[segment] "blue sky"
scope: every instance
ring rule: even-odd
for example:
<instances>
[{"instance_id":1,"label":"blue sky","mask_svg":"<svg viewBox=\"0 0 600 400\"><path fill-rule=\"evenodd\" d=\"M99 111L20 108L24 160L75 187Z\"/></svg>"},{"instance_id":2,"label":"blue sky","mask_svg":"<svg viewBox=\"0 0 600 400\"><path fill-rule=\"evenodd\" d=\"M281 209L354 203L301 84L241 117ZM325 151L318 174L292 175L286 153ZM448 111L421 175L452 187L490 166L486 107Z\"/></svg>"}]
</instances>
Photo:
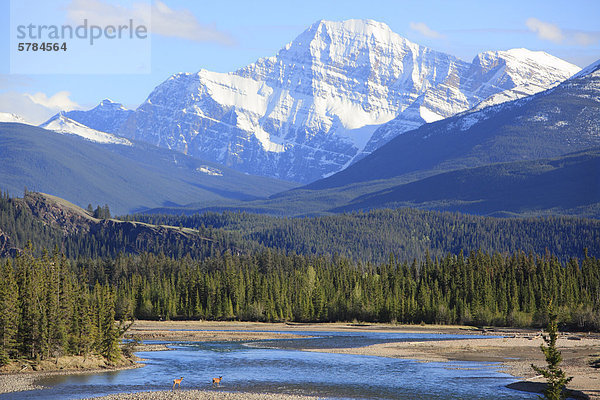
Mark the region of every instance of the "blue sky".
<instances>
[{"instance_id":1,"label":"blue sky","mask_svg":"<svg viewBox=\"0 0 600 400\"><path fill-rule=\"evenodd\" d=\"M106 17L117 8L134 10L142 4L152 9L152 23L148 73L131 73L89 74L84 71L74 74L10 74L11 34L10 0L0 0L0 26L2 30L0 49L4 55L0 67L0 112L15 112L36 123L60 109L91 108L104 98L110 98L133 108L142 103L154 87L176 72L193 72L203 69L225 72L234 70L265 56L271 56L318 19L341 20L353 18L368 18L386 23L392 30L414 42L469 60L482 51L524 47L533 50L542 50L582 67L600 58L600 2L591 0L571 1L504 1L500 2L476 1L351 1L308 0L287 3L273 0L251 1L134 0L117 2L113 0L13 0L19 4L25 3L32 19L39 18L50 21L67 21L75 15L92 15L96 18ZM109 54L100 61L94 63L94 67L110 69L116 60ZM40 4L51 4L50 9L44 8Z\"/></svg>"}]
</instances>

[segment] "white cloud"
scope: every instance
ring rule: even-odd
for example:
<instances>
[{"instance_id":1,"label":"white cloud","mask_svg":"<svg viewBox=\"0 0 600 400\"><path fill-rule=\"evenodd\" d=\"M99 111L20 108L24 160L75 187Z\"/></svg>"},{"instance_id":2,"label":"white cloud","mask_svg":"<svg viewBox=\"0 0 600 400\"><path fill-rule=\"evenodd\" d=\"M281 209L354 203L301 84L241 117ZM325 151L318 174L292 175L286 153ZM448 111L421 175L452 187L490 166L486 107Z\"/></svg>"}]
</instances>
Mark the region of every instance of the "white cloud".
<instances>
[{"instance_id":1,"label":"white cloud","mask_svg":"<svg viewBox=\"0 0 600 400\"><path fill-rule=\"evenodd\" d=\"M557 25L539 20L535 18L528 18L526 21L526 25L530 31L535 32L540 39L547 40L557 43L559 43L563 41L565 37L561 29Z\"/></svg>"},{"instance_id":2,"label":"white cloud","mask_svg":"<svg viewBox=\"0 0 600 400\"><path fill-rule=\"evenodd\" d=\"M184 10L174 11L160 1L156 0L152 8L152 24L151 28L153 32L165 36L178 37L196 41L201 41L214 42L227 45L231 45L235 42L229 35L220 31L213 25L201 25L190 11Z\"/></svg>"},{"instance_id":3,"label":"white cloud","mask_svg":"<svg viewBox=\"0 0 600 400\"><path fill-rule=\"evenodd\" d=\"M427 37L434 38L442 38L445 36L438 32L428 27L425 23L421 22L410 22L409 26L411 27L409 28L417 32L418 32Z\"/></svg>"},{"instance_id":4,"label":"white cloud","mask_svg":"<svg viewBox=\"0 0 600 400\"><path fill-rule=\"evenodd\" d=\"M600 41L600 33L596 32L572 32L572 41L578 45L586 47L593 45Z\"/></svg>"},{"instance_id":5,"label":"white cloud","mask_svg":"<svg viewBox=\"0 0 600 400\"><path fill-rule=\"evenodd\" d=\"M159 0L155 0L150 7L143 3L134 3L131 8L105 3L101 0L72 0L67 9L67 16L70 22L80 24L85 18L92 24L101 26L114 25L119 25L123 23L124 18L133 20L148 27L151 33L164 36L180 38L200 42L211 42L226 45L232 45L235 40L227 33L219 30L213 25L206 25L199 22L193 13L186 9L174 10Z\"/></svg>"},{"instance_id":6,"label":"white cloud","mask_svg":"<svg viewBox=\"0 0 600 400\"><path fill-rule=\"evenodd\" d=\"M44 92L40 92L33 94L23 94L26 96L34 103L50 109L57 110L63 110L67 111L79 108L78 104L69 99L70 93L67 91L60 91L49 98Z\"/></svg>"},{"instance_id":7,"label":"white cloud","mask_svg":"<svg viewBox=\"0 0 600 400\"><path fill-rule=\"evenodd\" d=\"M570 45L582 46L585 47L594 45L600 41L600 32L594 31L584 31L568 29L562 29L555 24L539 20L535 18L530 18L526 20L526 25L530 31L536 33L539 39L551 41L555 43L564 43Z\"/></svg>"},{"instance_id":8,"label":"white cloud","mask_svg":"<svg viewBox=\"0 0 600 400\"><path fill-rule=\"evenodd\" d=\"M10 91L0 93L0 112L14 113L22 117L28 122L36 125L44 122L59 111L64 110L81 109L80 105L69 98L70 93L66 91L62 91L50 96L42 92L38 92L33 94Z\"/></svg>"}]
</instances>

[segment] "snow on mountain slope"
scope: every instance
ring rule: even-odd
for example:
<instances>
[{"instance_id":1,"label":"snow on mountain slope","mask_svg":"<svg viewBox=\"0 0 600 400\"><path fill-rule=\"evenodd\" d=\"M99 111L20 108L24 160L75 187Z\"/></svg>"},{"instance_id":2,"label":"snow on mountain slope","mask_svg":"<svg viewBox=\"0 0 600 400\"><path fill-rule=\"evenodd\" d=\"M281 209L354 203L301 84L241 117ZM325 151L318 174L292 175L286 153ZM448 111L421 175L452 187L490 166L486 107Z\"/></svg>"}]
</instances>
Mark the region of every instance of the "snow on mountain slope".
<instances>
[{"instance_id":1,"label":"snow on mountain slope","mask_svg":"<svg viewBox=\"0 0 600 400\"><path fill-rule=\"evenodd\" d=\"M19 123L27 124L27 123L23 118L18 115L11 113L0 112L0 122L4 122Z\"/></svg>"},{"instance_id":2,"label":"snow on mountain slope","mask_svg":"<svg viewBox=\"0 0 600 400\"><path fill-rule=\"evenodd\" d=\"M589 75L593 73L598 73L596 72L600 70L600 60L597 60L597 61L589 65L583 69L573 76L572 77L571 79L575 79Z\"/></svg>"},{"instance_id":3,"label":"snow on mountain slope","mask_svg":"<svg viewBox=\"0 0 600 400\"><path fill-rule=\"evenodd\" d=\"M370 20L349 20L341 22L318 21L273 56L265 58L231 73L206 72L175 74L157 87L134 113L119 112L118 116L125 119L115 131L114 126L90 125L74 115L68 116L94 128L177 150L193 156L218 162L245 172L302 182L308 182L338 171L387 142L396 135L469 109L488 99L493 104L525 96L554 86L580 69L548 54L520 49L481 53L470 63L411 42L395 33L385 24Z\"/></svg>"},{"instance_id":4,"label":"snow on mountain slope","mask_svg":"<svg viewBox=\"0 0 600 400\"><path fill-rule=\"evenodd\" d=\"M63 134L73 134L94 142L106 144L117 144L130 146L133 144L128 140L108 133L95 130L77 122L69 118L62 114L58 114L46 122L40 125L40 127L52 131Z\"/></svg>"},{"instance_id":5,"label":"snow on mountain slope","mask_svg":"<svg viewBox=\"0 0 600 400\"><path fill-rule=\"evenodd\" d=\"M596 68L586 68L587 74L571 78L552 88L524 98L479 109L465 111L442 121L424 125L415 130L398 136L366 157L334 175L302 187L297 193L306 193L306 203L310 203L309 196L317 199L331 211L331 204L339 204L352 196L353 191L360 204L370 190L375 197L388 193L390 188L402 183L411 182L442 173L460 170L463 178L470 176L467 169L501 163L529 161L559 157L576 152L600 148L600 68ZM442 194L444 190L429 186L428 193L437 196L438 204L448 204ZM571 177L558 175L554 177L558 186ZM470 184L468 179L460 183L480 194L477 187ZM569 204L564 196L556 205L560 207ZM578 190L593 191L600 187L582 187ZM506 191L506 187L497 186L498 193ZM294 197L294 202L303 203L302 197ZM277 201L285 201L285 196L281 195ZM531 198L536 196L533 191L528 194ZM588 168L596 168L590 164Z\"/></svg>"},{"instance_id":6,"label":"snow on mountain slope","mask_svg":"<svg viewBox=\"0 0 600 400\"><path fill-rule=\"evenodd\" d=\"M133 112L133 110L129 110L119 103L117 103L109 99L104 99L94 108L88 111L74 110L72 111L62 112L63 115L70 119L78 122L90 128L103 132L114 134L118 134L118 131L128 118Z\"/></svg>"},{"instance_id":7,"label":"snow on mountain slope","mask_svg":"<svg viewBox=\"0 0 600 400\"><path fill-rule=\"evenodd\" d=\"M442 119L470 109L479 109L532 95L557 85L579 71L579 67L541 51L532 51L525 49L512 49L507 51L490 51L478 54L473 60L460 89L465 94L467 101L466 106L449 109L437 108L438 112ZM372 152L398 135L419 126L419 116L426 122L435 122L424 118L423 110L435 110L437 106L426 99L418 114L411 110L413 114L406 112L399 114L393 121L384 125L374 133L372 140L366 147L362 154L355 158L357 160ZM447 98L440 98L437 103L443 105L451 104ZM430 97L438 95L434 92L426 95ZM412 125L407 125L407 121L413 121Z\"/></svg>"}]
</instances>

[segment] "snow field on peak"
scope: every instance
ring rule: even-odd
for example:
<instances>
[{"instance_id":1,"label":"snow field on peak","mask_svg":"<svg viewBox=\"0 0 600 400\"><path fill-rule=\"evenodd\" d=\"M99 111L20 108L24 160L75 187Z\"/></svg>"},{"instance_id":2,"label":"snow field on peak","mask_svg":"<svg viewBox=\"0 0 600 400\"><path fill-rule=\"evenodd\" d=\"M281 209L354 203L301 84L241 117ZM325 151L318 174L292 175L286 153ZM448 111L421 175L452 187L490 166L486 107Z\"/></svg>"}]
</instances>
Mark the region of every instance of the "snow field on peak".
<instances>
[{"instance_id":1,"label":"snow field on peak","mask_svg":"<svg viewBox=\"0 0 600 400\"><path fill-rule=\"evenodd\" d=\"M58 116L39 126L42 128L63 134L73 134L94 142L105 144L117 144L121 145L132 146L132 144L129 140L104 132L98 131L81 124L62 115Z\"/></svg>"}]
</instances>

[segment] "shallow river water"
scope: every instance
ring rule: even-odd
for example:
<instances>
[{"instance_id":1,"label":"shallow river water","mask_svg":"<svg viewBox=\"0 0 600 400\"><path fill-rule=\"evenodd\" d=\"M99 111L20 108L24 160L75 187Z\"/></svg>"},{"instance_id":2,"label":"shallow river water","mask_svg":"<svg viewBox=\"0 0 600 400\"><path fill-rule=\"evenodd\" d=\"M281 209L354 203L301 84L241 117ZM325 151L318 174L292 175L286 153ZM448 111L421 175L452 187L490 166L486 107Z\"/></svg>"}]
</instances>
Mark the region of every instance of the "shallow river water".
<instances>
[{"instance_id":1,"label":"shallow river water","mask_svg":"<svg viewBox=\"0 0 600 400\"><path fill-rule=\"evenodd\" d=\"M356 347L392 341L455 339L462 336L420 334L368 332L364 333L303 332L317 337L303 339L260 341L241 343L219 342L171 342L172 351L142 352L136 354L147 360L145 368L93 374L51 377L40 381L48 389L0 395L0 399L77 399L121 392L171 389L173 379L183 376L182 389L271 392L278 393L304 394L337 399L535 399L536 395L512 390L504 387L517 379L497 371L500 365L473 362L427 363L403 359L297 351L302 348ZM222 387L213 389L211 385L212 377L223 376Z\"/></svg>"}]
</instances>

